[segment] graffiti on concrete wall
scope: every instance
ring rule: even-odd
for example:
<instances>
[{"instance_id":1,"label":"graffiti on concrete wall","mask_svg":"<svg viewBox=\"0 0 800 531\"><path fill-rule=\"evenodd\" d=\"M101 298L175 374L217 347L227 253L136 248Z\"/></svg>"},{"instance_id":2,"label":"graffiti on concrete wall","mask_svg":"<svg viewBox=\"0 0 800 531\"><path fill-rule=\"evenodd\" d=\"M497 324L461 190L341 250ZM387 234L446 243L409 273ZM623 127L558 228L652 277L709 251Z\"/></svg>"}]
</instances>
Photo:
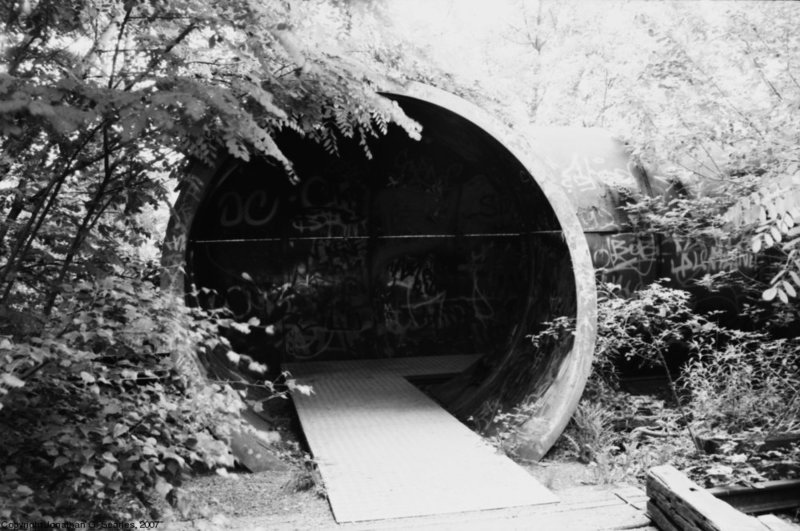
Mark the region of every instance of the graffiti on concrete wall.
<instances>
[{"instance_id":1,"label":"graffiti on concrete wall","mask_svg":"<svg viewBox=\"0 0 800 531\"><path fill-rule=\"evenodd\" d=\"M598 277L601 281L616 284L622 287L624 292L629 293L657 279L658 273L659 248L656 238L652 235L642 235L633 233L601 234L586 234L592 256L593 263L597 271Z\"/></svg>"},{"instance_id":2,"label":"graffiti on concrete wall","mask_svg":"<svg viewBox=\"0 0 800 531\"><path fill-rule=\"evenodd\" d=\"M573 201L576 213L584 230L595 232L616 232L624 229L628 219L624 212L618 208L619 199L617 190L621 189L638 190L639 186L635 177L636 167L630 159L620 156L620 152L614 151L607 156L589 155L571 150L568 155L561 153L559 157L551 159L550 163L556 170L561 186Z\"/></svg>"},{"instance_id":3,"label":"graffiti on concrete wall","mask_svg":"<svg viewBox=\"0 0 800 531\"><path fill-rule=\"evenodd\" d=\"M675 189L664 179L645 173L626 152L624 146L607 135L589 130L552 131L548 130L537 139L537 144L556 173L563 188L572 199L576 214L586 234L598 280L619 285L624 293L629 293L661 278L668 278L675 287L692 288L706 275L722 271L751 269L755 266L753 256L740 252L730 252L724 242L698 238L691 240L677 238L666 234L634 233L623 208L625 190L647 195L675 193ZM698 296L708 297L695 289Z\"/></svg>"},{"instance_id":4,"label":"graffiti on concrete wall","mask_svg":"<svg viewBox=\"0 0 800 531\"><path fill-rule=\"evenodd\" d=\"M279 198L263 188L252 192L245 196L239 191L228 191L219 198L217 206L220 213L219 218L220 227L228 228L243 225L250 227L259 227L268 224L275 216L278 210Z\"/></svg>"},{"instance_id":5,"label":"graffiti on concrete wall","mask_svg":"<svg viewBox=\"0 0 800 531\"><path fill-rule=\"evenodd\" d=\"M755 266L755 255L737 250L729 250L729 245L712 238L704 239L669 238L664 241L662 252L663 259L671 277L678 286L689 287L705 275L721 271L744 270L752 270Z\"/></svg>"},{"instance_id":6,"label":"graffiti on concrete wall","mask_svg":"<svg viewBox=\"0 0 800 531\"><path fill-rule=\"evenodd\" d=\"M513 226L518 220L488 167L468 168L433 152L400 149L381 165L355 164L336 159L309 171L298 186L287 186L274 179L251 175L255 170L237 172L216 187L197 215L200 219L192 235L194 280L207 289L206 304L228 307L238 320L256 317L275 332L268 347L284 359L321 359L475 352L504 340L524 297L518 294L527 281L524 256L528 244Z\"/></svg>"},{"instance_id":7,"label":"graffiti on concrete wall","mask_svg":"<svg viewBox=\"0 0 800 531\"><path fill-rule=\"evenodd\" d=\"M251 164L226 173L213 186L196 215L189 243L180 230L174 240L166 242L166 250L175 254L189 247L194 281L214 294L206 297L207 304L228 306L239 320L255 316L275 330L268 347L287 359L318 359L435 354L489 350L503 344L526 307L533 265L539 256L535 233L553 227L552 214L530 211L544 205L527 172L515 180L487 163L472 165L423 145L393 146L390 154L370 163L360 158L300 157L301 183L293 186L273 168ZM677 286L689 288L709 272L754 267L753 256L726 254L715 241L685 241L660 235L631 233L610 182L635 187L634 168L614 157L602 158L573 154L561 166L562 183L574 200L577 217L583 225L599 280L619 285L626 294L666 276Z\"/></svg>"},{"instance_id":8,"label":"graffiti on concrete wall","mask_svg":"<svg viewBox=\"0 0 800 531\"><path fill-rule=\"evenodd\" d=\"M620 225L618 218L619 215L614 213L611 208L602 204L600 205L595 205L579 207L576 212L579 221L583 227L589 227L595 231L614 231L619 229Z\"/></svg>"},{"instance_id":9,"label":"graffiti on concrete wall","mask_svg":"<svg viewBox=\"0 0 800 531\"><path fill-rule=\"evenodd\" d=\"M634 166L632 161L627 160L627 164L620 164L616 157L592 157L576 152L572 152L566 165L562 162L558 166L565 190L572 195L578 195L583 193L601 191L608 186L623 186L636 189L637 184L633 174Z\"/></svg>"},{"instance_id":10,"label":"graffiti on concrete wall","mask_svg":"<svg viewBox=\"0 0 800 531\"><path fill-rule=\"evenodd\" d=\"M751 270L756 266L754 255L738 250L729 250L729 246L722 242L712 239L666 237L662 235L635 233L618 233L610 234L586 233L587 238L599 281L620 285L623 293L630 293L662 278L668 278L673 286L691 290L707 275L722 271ZM707 298L708 294L697 293Z\"/></svg>"}]
</instances>

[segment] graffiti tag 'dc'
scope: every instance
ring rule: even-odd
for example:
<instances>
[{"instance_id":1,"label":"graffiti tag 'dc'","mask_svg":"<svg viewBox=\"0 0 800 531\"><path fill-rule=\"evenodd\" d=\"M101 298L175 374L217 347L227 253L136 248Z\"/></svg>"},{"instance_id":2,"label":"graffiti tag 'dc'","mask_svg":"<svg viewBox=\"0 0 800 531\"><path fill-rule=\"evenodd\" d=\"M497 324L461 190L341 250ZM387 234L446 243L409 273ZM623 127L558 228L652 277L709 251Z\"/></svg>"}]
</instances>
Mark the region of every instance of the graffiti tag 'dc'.
<instances>
[{"instance_id":1,"label":"graffiti tag 'dc'","mask_svg":"<svg viewBox=\"0 0 800 531\"><path fill-rule=\"evenodd\" d=\"M220 226L227 228L234 227L243 223L248 226L257 227L264 226L274 218L278 210L279 202L277 195L270 197L266 190L258 189L244 199L241 193L234 191L227 192L220 197L218 204L220 211Z\"/></svg>"}]
</instances>

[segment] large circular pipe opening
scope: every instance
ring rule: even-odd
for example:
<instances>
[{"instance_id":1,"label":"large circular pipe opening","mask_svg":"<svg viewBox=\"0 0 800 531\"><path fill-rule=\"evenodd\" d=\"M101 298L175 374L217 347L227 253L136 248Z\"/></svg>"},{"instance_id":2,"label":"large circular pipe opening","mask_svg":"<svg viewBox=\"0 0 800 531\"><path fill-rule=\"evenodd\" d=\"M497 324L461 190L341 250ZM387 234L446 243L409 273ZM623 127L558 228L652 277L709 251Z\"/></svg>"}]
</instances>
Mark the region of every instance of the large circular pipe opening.
<instances>
[{"instance_id":1,"label":"large circular pipe opening","mask_svg":"<svg viewBox=\"0 0 800 531\"><path fill-rule=\"evenodd\" d=\"M526 403L531 413L532 457L538 457L550 446L569 418L588 374L593 343L594 309L593 274L584 239L567 200L534 173L547 172L497 126L459 99L431 101L442 94L426 88L427 96L392 95L406 113L423 125L422 141L414 141L398 128L369 144L370 159L356 141L340 141L337 154L288 132L279 139L280 148L293 161L300 183L292 184L280 167L267 161L227 162L219 167L194 172L199 181L180 200L165 254L166 264L184 263L189 274L184 280L208 293L203 304L228 306L239 320L256 317L271 330L243 347L252 356L274 367L286 362L462 354L478 354L482 358L469 371L439 386L435 395L457 415L490 417L499 410ZM576 319L576 331L537 349L526 338L556 317ZM188 235L188 240L175 240L176 234ZM465 108L479 114L465 117ZM452 110L453 100L464 108Z\"/></svg>"}]
</instances>

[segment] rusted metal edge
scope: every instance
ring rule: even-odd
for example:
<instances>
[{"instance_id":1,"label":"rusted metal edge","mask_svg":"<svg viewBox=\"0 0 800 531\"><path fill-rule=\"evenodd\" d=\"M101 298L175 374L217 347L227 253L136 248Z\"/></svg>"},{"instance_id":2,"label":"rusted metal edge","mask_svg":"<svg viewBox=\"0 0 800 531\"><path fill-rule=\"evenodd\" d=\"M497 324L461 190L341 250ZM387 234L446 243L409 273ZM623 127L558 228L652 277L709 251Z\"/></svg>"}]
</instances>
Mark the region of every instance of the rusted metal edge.
<instances>
[{"instance_id":1,"label":"rusted metal edge","mask_svg":"<svg viewBox=\"0 0 800 531\"><path fill-rule=\"evenodd\" d=\"M742 486L718 487L707 489L709 493L731 505L744 513L753 514L796 508L800 508L800 480L782 480L759 483L751 487Z\"/></svg>"}]
</instances>

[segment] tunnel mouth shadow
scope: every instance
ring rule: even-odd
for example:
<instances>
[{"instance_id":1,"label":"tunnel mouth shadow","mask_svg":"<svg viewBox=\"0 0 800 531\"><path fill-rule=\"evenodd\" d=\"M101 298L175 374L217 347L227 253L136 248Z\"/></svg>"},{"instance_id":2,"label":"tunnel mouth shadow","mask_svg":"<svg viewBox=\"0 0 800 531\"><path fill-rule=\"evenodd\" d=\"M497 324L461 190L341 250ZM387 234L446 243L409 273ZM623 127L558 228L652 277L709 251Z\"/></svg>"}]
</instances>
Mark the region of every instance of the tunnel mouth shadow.
<instances>
[{"instance_id":1,"label":"tunnel mouth shadow","mask_svg":"<svg viewBox=\"0 0 800 531\"><path fill-rule=\"evenodd\" d=\"M170 282L205 288L198 302L207 307L226 306L240 322L257 318L261 327L247 336L232 334L233 347L274 369L292 362L439 356L474 354L481 358L466 371L431 389L435 397L460 418L491 415L525 401L543 401L564 372L582 388L587 372L586 345L576 348L582 291L575 265L575 235L566 234L562 222L569 205L556 205L524 163L498 138L461 114L420 97L388 95L424 127L421 141L411 140L401 129L391 126L387 135L369 142L370 159L356 140L341 138L336 153L288 131L276 140L295 168L300 184L292 184L282 168L263 159L245 163L230 159L213 168L195 167L198 184L180 199L170 230L186 234L185 245L171 259L186 265L186 275ZM528 338L559 316L576 321L576 331L536 349ZM593 316L589 316L588 333L585 324L583 343L593 343Z\"/></svg>"}]
</instances>

